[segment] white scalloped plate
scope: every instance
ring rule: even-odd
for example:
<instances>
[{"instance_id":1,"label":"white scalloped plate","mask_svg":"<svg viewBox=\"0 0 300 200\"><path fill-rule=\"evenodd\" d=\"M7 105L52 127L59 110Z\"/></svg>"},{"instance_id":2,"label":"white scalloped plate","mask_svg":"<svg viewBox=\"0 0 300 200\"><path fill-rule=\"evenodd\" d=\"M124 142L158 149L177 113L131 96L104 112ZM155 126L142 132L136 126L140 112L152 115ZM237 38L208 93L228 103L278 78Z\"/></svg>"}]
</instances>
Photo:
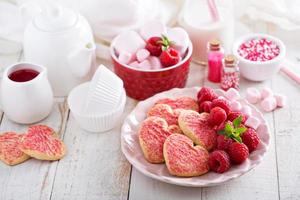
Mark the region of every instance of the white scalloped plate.
<instances>
[{"instance_id":1,"label":"white scalloped plate","mask_svg":"<svg viewBox=\"0 0 300 200\"><path fill-rule=\"evenodd\" d=\"M140 123L146 118L146 114L149 108L158 100L164 98L174 98L182 96L189 96L196 99L196 95L200 88L198 87L192 87L194 88L174 89L160 93L143 101L139 102L132 112L128 115L123 124L121 132L121 144L122 150L128 161L138 170L145 175L158 180L172 184L193 187L202 187L218 185L242 175L255 167L261 162L267 151L270 141L269 129L266 121L263 117L262 113L244 99L238 100L244 105L248 105L251 107L253 115L261 120L261 124L257 131L261 140L261 142L257 149L251 153L248 159L240 165L231 166L230 170L222 174L211 172L201 176L188 178L178 177L169 174L165 164L152 164L146 161L140 147L137 133ZM221 90L216 90L217 94L224 96L224 92Z\"/></svg>"}]
</instances>

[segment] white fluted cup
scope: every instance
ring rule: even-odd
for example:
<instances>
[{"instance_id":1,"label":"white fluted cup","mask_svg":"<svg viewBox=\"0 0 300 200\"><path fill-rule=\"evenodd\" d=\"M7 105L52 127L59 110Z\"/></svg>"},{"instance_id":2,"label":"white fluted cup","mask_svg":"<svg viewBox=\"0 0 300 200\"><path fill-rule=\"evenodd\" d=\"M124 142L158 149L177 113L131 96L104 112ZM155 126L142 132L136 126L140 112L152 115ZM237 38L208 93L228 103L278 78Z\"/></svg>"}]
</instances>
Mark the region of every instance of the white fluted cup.
<instances>
[{"instance_id":1,"label":"white fluted cup","mask_svg":"<svg viewBox=\"0 0 300 200\"><path fill-rule=\"evenodd\" d=\"M82 129L92 132L104 132L109 130L115 127L120 120L122 116L124 109L126 101L126 94L124 89L122 89L122 94L116 108L111 109L108 111L100 111L95 114L87 114L83 112L86 99L83 97L86 97L90 83L86 82L78 86L71 91L68 98L68 102L70 110L76 121Z\"/></svg>"},{"instance_id":2,"label":"white fluted cup","mask_svg":"<svg viewBox=\"0 0 300 200\"><path fill-rule=\"evenodd\" d=\"M86 104L84 108L84 114L93 114L101 112L105 112L117 107L121 98L123 90L123 82L118 76L104 66L104 65L100 65L96 71L89 85L86 101Z\"/></svg>"}]
</instances>

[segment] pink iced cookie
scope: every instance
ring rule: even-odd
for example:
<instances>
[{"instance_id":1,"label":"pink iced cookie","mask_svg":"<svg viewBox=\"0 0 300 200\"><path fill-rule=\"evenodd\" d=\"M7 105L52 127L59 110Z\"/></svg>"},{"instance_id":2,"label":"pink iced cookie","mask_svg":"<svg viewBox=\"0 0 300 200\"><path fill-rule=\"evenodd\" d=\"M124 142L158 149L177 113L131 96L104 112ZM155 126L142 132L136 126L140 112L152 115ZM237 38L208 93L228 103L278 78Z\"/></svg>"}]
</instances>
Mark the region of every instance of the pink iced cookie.
<instances>
[{"instance_id":1,"label":"pink iced cookie","mask_svg":"<svg viewBox=\"0 0 300 200\"><path fill-rule=\"evenodd\" d=\"M159 58L155 56L149 56L148 59L151 64L151 66L153 70L157 70L163 68L163 67L161 63Z\"/></svg>"},{"instance_id":2,"label":"pink iced cookie","mask_svg":"<svg viewBox=\"0 0 300 200\"><path fill-rule=\"evenodd\" d=\"M234 100L230 102L230 106L232 111L239 111L243 108L242 107L241 103L235 100Z\"/></svg>"},{"instance_id":3,"label":"pink iced cookie","mask_svg":"<svg viewBox=\"0 0 300 200\"><path fill-rule=\"evenodd\" d=\"M250 107L246 105L242 106L241 112L247 117L251 116L252 112Z\"/></svg>"},{"instance_id":4,"label":"pink iced cookie","mask_svg":"<svg viewBox=\"0 0 300 200\"><path fill-rule=\"evenodd\" d=\"M228 100L236 100L240 99L240 95L238 91L237 90L233 88L229 88L226 92L225 95Z\"/></svg>"},{"instance_id":5,"label":"pink iced cookie","mask_svg":"<svg viewBox=\"0 0 300 200\"><path fill-rule=\"evenodd\" d=\"M190 110L185 110L180 113L180 114L178 118L179 127L180 127L184 134L190 138L195 144L200 145L207 149L208 151L214 148L216 144L216 141L217 135L214 129L208 122L209 115L208 113L204 113L198 114L200 113Z\"/></svg>"},{"instance_id":6,"label":"pink iced cookie","mask_svg":"<svg viewBox=\"0 0 300 200\"><path fill-rule=\"evenodd\" d=\"M278 107L282 107L286 106L287 102L287 97L283 95L279 94L275 94L274 96L276 100L277 106Z\"/></svg>"},{"instance_id":7,"label":"pink iced cookie","mask_svg":"<svg viewBox=\"0 0 300 200\"><path fill-rule=\"evenodd\" d=\"M246 93L246 100L252 104L255 104L261 99L261 95L259 91L258 90L258 89L252 87L248 87L250 88L247 88Z\"/></svg>"},{"instance_id":8,"label":"pink iced cookie","mask_svg":"<svg viewBox=\"0 0 300 200\"><path fill-rule=\"evenodd\" d=\"M166 33L166 27L162 22L157 20L154 20L147 23L142 27L141 27L139 32L142 38L146 41L151 37L157 36L160 37L164 34Z\"/></svg>"},{"instance_id":9,"label":"pink iced cookie","mask_svg":"<svg viewBox=\"0 0 300 200\"><path fill-rule=\"evenodd\" d=\"M193 110L198 112L199 111L199 107L197 101L190 97L180 97L176 99L174 99L166 98L158 100L155 104L166 104L170 106L171 106L172 109L178 109Z\"/></svg>"},{"instance_id":10,"label":"pink iced cookie","mask_svg":"<svg viewBox=\"0 0 300 200\"><path fill-rule=\"evenodd\" d=\"M151 63L147 60L145 60L140 63L139 64L139 68L146 70L151 70L152 66L151 68Z\"/></svg>"},{"instance_id":11,"label":"pink iced cookie","mask_svg":"<svg viewBox=\"0 0 300 200\"><path fill-rule=\"evenodd\" d=\"M156 117L152 116L143 121L138 132L140 146L147 161L151 163L162 163L164 162L163 151L163 145L167 137L173 133L169 131L167 122L163 119L159 117Z\"/></svg>"},{"instance_id":12,"label":"pink iced cookie","mask_svg":"<svg viewBox=\"0 0 300 200\"><path fill-rule=\"evenodd\" d=\"M271 96L270 96L266 98L261 102L261 106L264 111L268 112L272 111L277 107L277 103L275 97Z\"/></svg>"},{"instance_id":13,"label":"pink iced cookie","mask_svg":"<svg viewBox=\"0 0 300 200\"><path fill-rule=\"evenodd\" d=\"M132 57L133 57L132 54L131 54L127 52L124 51L120 52L120 53L118 57L119 61L123 64L127 64L131 62L133 60Z\"/></svg>"},{"instance_id":14,"label":"pink iced cookie","mask_svg":"<svg viewBox=\"0 0 300 200\"><path fill-rule=\"evenodd\" d=\"M245 123L245 125L252 128L256 130L259 126L260 124L260 120L258 118L252 116L248 117L248 118Z\"/></svg>"},{"instance_id":15,"label":"pink iced cookie","mask_svg":"<svg viewBox=\"0 0 300 200\"><path fill-rule=\"evenodd\" d=\"M261 91L261 98L264 99L270 96L273 96L273 91L269 88L263 88Z\"/></svg>"},{"instance_id":16,"label":"pink iced cookie","mask_svg":"<svg viewBox=\"0 0 300 200\"><path fill-rule=\"evenodd\" d=\"M177 176L189 177L198 176L207 173L209 170L208 162L209 154L206 149L201 146L194 146L193 141L186 136L181 134L171 134L166 140L164 144L163 151L166 163L167 168L170 174Z\"/></svg>"},{"instance_id":17,"label":"pink iced cookie","mask_svg":"<svg viewBox=\"0 0 300 200\"><path fill-rule=\"evenodd\" d=\"M187 49L189 44L189 37L186 31L182 28L178 27L176 27L169 29L167 32L167 36L169 40L173 42L173 43L171 46L175 49L180 52L181 56L183 56Z\"/></svg>"},{"instance_id":18,"label":"pink iced cookie","mask_svg":"<svg viewBox=\"0 0 300 200\"><path fill-rule=\"evenodd\" d=\"M137 32L133 31L127 31L120 34L115 41L114 49L116 50L117 54L119 54L122 52L127 52L133 55L137 52L138 49L140 49L144 48L146 44L145 42Z\"/></svg>"},{"instance_id":19,"label":"pink iced cookie","mask_svg":"<svg viewBox=\"0 0 300 200\"><path fill-rule=\"evenodd\" d=\"M155 104L154 106L150 108L147 114L148 117L153 116L160 117L166 120L169 126L172 125L178 125L178 119L179 113L173 111L173 110L169 105L165 104Z\"/></svg>"},{"instance_id":20,"label":"pink iced cookie","mask_svg":"<svg viewBox=\"0 0 300 200\"><path fill-rule=\"evenodd\" d=\"M139 49L136 54L136 57L139 62L141 62L145 60L150 56L150 52L148 50L144 49Z\"/></svg>"}]
</instances>

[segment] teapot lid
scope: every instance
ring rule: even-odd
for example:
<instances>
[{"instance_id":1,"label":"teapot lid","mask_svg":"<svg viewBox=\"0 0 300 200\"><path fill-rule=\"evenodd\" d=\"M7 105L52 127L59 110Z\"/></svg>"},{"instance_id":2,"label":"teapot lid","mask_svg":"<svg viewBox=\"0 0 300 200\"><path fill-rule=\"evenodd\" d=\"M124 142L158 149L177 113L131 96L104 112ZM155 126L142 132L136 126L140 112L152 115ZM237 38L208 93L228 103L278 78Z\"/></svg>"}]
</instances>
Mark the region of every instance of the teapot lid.
<instances>
[{"instance_id":1,"label":"teapot lid","mask_svg":"<svg viewBox=\"0 0 300 200\"><path fill-rule=\"evenodd\" d=\"M44 31L53 32L55 32L65 30L75 25L77 20L77 14L73 11L69 9L61 7L61 6L54 4L50 4L52 5L47 5L45 9L37 16L36 16L34 20L34 24L40 29Z\"/></svg>"}]
</instances>

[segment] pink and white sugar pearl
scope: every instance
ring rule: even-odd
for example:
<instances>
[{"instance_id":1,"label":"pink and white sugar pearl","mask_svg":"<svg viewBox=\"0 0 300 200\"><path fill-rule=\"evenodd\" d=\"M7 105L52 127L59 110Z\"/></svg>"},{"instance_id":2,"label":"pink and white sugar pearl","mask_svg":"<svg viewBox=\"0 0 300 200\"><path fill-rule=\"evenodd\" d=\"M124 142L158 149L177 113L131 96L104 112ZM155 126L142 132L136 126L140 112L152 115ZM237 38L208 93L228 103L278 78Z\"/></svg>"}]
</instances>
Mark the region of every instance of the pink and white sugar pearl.
<instances>
[{"instance_id":1,"label":"pink and white sugar pearl","mask_svg":"<svg viewBox=\"0 0 300 200\"><path fill-rule=\"evenodd\" d=\"M266 61L271 60L278 56L280 52L280 47L271 40L264 38L254 38L241 44L238 50L239 55L248 60L253 61Z\"/></svg>"}]
</instances>

